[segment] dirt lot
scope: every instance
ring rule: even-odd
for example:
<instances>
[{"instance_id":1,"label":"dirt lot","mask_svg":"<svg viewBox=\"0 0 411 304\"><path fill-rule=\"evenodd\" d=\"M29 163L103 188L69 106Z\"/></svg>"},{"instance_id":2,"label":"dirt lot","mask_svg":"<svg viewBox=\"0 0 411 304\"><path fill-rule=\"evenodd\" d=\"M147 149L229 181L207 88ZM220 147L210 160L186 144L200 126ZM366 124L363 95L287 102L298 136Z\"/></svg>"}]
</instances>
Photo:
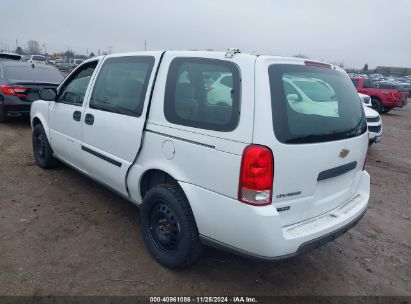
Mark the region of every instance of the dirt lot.
<instances>
[{"instance_id":1,"label":"dirt lot","mask_svg":"<svg viewBox=\"0 0 411 304\"><path fill-rule=\"evenodd\" d=\"M138 223L138 209L112 193L65 166L51 171L44 171L35 166L31 150L31 131L28 122L16 121L0 125L0 295L222 295L411 295L411 198L411 104L406 109L396 110L383 116L384 134L382 143L371 148L367 168L372 177L372 192L368 212L356 227L335 241L302 256L283 262L269 263L253 261L208 248L200 261L186 271L174 272L161 267L149 255L143 244Z\"/></svg>"}]
</instances>

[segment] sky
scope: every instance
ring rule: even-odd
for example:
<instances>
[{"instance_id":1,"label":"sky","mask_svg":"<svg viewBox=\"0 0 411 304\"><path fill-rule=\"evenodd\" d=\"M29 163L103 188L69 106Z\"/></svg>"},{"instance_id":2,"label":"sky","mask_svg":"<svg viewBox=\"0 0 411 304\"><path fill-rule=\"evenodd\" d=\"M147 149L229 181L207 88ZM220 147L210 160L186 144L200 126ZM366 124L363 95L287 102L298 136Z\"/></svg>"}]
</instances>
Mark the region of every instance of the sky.
<instances>
[{"instance_id":1,"label":"sky","mask_svg":"<svg viewBox=\"0 0 411 304\"><path fill-rule=\"evenodd\" d=\"M116 53L120 52L144 50L144 41L147 40L147 50L190 49L207 50L205 49L224 50L230 47L238 48L242 51L287 56L303 54L311 58L341 64L350 67L362 68L366 62L371 69L377 66L392 66L411 67L411 0L193 0L15 0L0 0L1 7L8 9L2 11L2 24L0 28L0 50L6 46L10 51L16 49L16 43L24 48L31 39L45 45L48 53L65 51L70 48L78 54L95 53L111 50Z\"/></svg>"}]
</instances>

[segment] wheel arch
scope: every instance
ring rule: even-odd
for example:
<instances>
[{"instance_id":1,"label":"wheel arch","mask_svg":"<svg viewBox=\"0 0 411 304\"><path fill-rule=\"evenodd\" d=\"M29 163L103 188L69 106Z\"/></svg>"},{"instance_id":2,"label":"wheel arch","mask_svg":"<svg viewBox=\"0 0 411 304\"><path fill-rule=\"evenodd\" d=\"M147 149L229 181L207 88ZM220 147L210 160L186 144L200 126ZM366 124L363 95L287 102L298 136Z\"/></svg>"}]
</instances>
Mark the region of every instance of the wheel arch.
<instances>
[{"instance_id":1,"label":"wheel arch","mask_svg":"<svg viewBox=\"0 0 411 304\"><path fill-rule=\"evenodd\" d=\"M143 172L139 181L139 191L142 199L143 199L145 195L149 190L158 185L163 184L172 184L177 186L181 188L179 184L177 179L175 178L169 173L162 169L156 168L149 168L151 169L147 169Z\"/></svg>"},{"instance_id":2,"label":"wheel arch","mask_svg":"<svg viewBox=\"0 0 411 304\"><path fill-rule=\"evenodd\" d=\"M48 141L50 142L49 134L49 130L48 125L45 119L40 115L35 115L31 120L31 125L32 129L37 125L39 124L42 125L45 131Z\"/></svg>"},{"instance_id":3,"label":"wheel arch","mask_svg":"<svg viewBox=\"0 0 411 304\"><path fill-rule=\"evenodd\" d=\"M376 99L381 102L382 101L381 97L374 95L369 95L371 99Z\"/></svg>"},{"instance_id":4,"label":"wheel arch","mask_svg":"<svg viewBox=\"0 0 411 304\"><path fill-rule=\"evenodd\" d=\"M50 144L49 132L48 117L48 103L44 101L36 101L32 104L31 108L30 117L30 121L32 129L38 124L40 123L43 127L45 131L47 138Z\"/></svg>"}]
</instances>

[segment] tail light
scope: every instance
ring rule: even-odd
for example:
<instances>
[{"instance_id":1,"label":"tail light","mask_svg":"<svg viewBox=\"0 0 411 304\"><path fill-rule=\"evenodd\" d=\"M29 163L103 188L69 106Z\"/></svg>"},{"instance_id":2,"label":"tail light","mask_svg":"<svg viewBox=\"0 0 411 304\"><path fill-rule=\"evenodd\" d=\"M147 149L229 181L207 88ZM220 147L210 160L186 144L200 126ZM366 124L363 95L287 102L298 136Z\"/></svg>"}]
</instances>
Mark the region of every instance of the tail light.
<instances>
[{"instance_id":1,"label":"tail light","mask_svg":"<svg viewBox=\"0 0 411 304\"><path fill-rule=\"evenodd\" d=\"M367 150L364 162L363 167L362 171L363 170L364 172L365 168L366 164L367 164L368 158L368 148Z\"/></svg>"},{"instance_id":2,"label":"tail light","mask_svg":"<svg viewBox=\"0 0 411 304\"><path fill-rule=\"evenodd\" d=\"M8 86L2 85L1 87L0 85L0 90L6 95L21 97L26 97L27 94L24 93L29 89L23 87L15 86Z\"/></svg>"},{"instance_id":3,"label":"tail light","mask_svg":"<svg viewBox=\"0 0 411 304\"><path fill-rule=\"evenodd\" d=\"M394 100L400 99L399 98L399 93L395 92L391 92L391 95Z\"/></svg>"},{"instance_id":4,"label":"tail light","mask_svg":"<svg viewBox=\"0 0 411 304\"><path fill-rule=\"evenodd\" d=\"M248 204L258 206L262 206L271 204L274 173L274 163L272 151L268 147L257 145L251 145L246 147L243 153L240 174L238 197L239 201Z\"/></svg>"}]
</instances>

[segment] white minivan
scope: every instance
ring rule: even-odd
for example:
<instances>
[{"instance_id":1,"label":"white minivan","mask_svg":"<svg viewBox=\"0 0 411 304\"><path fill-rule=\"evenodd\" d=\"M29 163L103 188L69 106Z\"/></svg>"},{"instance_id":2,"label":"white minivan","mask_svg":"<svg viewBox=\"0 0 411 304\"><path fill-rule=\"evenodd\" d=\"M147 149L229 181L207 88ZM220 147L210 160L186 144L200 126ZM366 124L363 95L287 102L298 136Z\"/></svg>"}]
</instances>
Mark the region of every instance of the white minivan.
<instances>
[{"instance_id":1,"label":"white minivan","mask_svg":"<svg viewBox=\"0 0 411 304\"><path fill-rule=\"evenodd\" d=\"M352 82L345 72L337 66L300 59L240 53L237 49L226 52L174 51L138 52L97 57L83 62L64 80L57 90L45 89L40 92L40 99L31 106L31 122L33 130L33 151L38 166L47 169L56 166L59 161L69 165L117 193L140 208L141 231L149 251L158 262L170 268L182 268L199 257L204 245L213 246L244 255L266 260L277 260L291 257L326 243L350 229L366 212L370 191L370 177L364 169L368 145L368 133L364 111Z\"/></svg>"}]
</instances>

